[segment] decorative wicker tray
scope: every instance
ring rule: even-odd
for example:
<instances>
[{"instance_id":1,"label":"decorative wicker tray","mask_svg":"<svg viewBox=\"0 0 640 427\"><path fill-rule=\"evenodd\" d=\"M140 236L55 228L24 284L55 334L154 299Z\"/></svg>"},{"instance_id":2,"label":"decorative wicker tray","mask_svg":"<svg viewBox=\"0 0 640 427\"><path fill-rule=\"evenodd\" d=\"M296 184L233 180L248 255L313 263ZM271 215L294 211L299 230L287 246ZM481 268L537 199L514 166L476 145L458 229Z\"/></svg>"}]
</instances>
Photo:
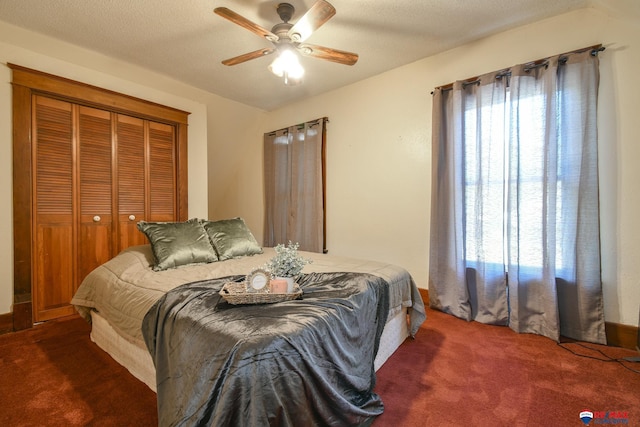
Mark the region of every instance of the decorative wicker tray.
<instances>
[{"instance_id":1,"label":"decorative wicker tray","mask_svg":"<svg viewBox=\"0 0 640 427\"><path fill-rule=\"evenodd\" d=\"M228 282L223 287L219 293L228 303L236 305L241 304L261 304L274 303L297 299L302 296L302 291L297 283L294 285L294 289L292 293L272 293L268 292L256 293L250 293L246 292L246 286L244 282Z\"/></svg>"}]
</instances>

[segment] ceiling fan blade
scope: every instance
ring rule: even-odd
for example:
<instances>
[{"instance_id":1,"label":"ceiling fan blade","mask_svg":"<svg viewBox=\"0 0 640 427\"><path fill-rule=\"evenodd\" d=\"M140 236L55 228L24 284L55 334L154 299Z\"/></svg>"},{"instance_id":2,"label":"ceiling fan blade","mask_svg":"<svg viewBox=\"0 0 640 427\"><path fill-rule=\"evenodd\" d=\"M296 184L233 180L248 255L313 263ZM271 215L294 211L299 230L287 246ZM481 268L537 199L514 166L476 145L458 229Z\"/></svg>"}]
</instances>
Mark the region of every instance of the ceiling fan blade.
<instances>
[{"instance_id":1,"label":"ceiling fan blade","mask_svg":"<svg viewBox=\"0 0 640 427\"><path fill-rule=\"evenodd\" d=\"M278 40L278 36L266 29L225 7L219 7L214 9L215 13L224 18L270 41L274 42Z\"/></svg>"},{"instance_id":2,"label":"ceiling fan blade","mask_svg":"<svg viewBox=\"0 0 640 427\"><path fill-rule=\"evenodd\" d=\"M231 58L222 61L222 64L229 66L235 65L254 59L272 54L276 50L273 48L265 48L258 50L241 55Z\"/></svg>"},{"instance_id":3,"label":"ceiling fan blade","mask_svg":"<svg viewBox=\"0 0 640 427\"><path fill-rule=\"evenodd\" d=\"M325 23L336 14L336 9L331 4L324 0L318 0L294 25L289 31L288 34L290 38L293 42L301 42L305 40L317 29Z\"/></svg>"},{"instance_id":4,"label":"ceiling fan blade","mask_svg":"<svg viewBox=\"0 0 640 427\"><path fill-rule=\"evenodd\" d=\"M304 55L326 60L346 65L354 65L357 61L359 57L358 54L353 53L316 45L305 44L298 46L298 50Z\"/></svg>"}]
</instances>

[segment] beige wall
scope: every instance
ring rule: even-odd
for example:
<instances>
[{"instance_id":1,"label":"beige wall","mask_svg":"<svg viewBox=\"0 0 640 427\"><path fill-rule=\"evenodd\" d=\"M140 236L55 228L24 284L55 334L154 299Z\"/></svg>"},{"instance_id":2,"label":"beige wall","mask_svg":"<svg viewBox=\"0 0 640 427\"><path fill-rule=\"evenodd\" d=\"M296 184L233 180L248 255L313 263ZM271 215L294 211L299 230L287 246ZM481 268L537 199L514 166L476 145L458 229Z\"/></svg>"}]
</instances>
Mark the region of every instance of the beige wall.
<instances>
[{"instance_id":1,"label":"beige wall","mask_svg":"<svg viewBox=\"0 0 640 427\"><path fill-rule=\"evenodd\" d=\"M599 121L603 271L606 321L637 325L640 300L640 223L637 219L640 211L640 168L636 165L640 157L640 88L636 76L640 67L640 21L638 15L620 14L610 10L584 9L505 32L414 63L318 97L267 113L263 128L264 132L317 117L328 116L328 247L331 253L389 261L407 267L420 287L428 287L428 268L431 168L431 90L436 86L516 64L603 42L607 49L601 56L601 78L599 108Z\"/></svg>"},{"instance_id":2,"label":"beige wall","mask_svg":"<svg viewBox=\"0 0 640 427\"><path fill-rule=\"evenodd\" d=\"M209 136L208 166L209 204L209 218L215 220L242 216L260 243L262 241L263 215L262 134L260 127L264 113L240 104L233 104L234 108L223 108L210 111L208 128Z\"/></svg>"},{"instance_id":3,"label":"beige wall","mask_svg":"<svg viewBox=\"0 0 640 427\"><path fill-rule=\"evenodd\" d=\"M216 184L215 177L208 165L208 156L212 156L209 141L213 139L226 138L231 134L225 130L230 128L228 117L243 117L247 123L256 123L263 112L196 89L152 72L49 38L0 22L0 189L0 281L0 315L12 311L13 276L12 237L12 201L11 74L6 64L11 63L39 70L112 90L190 112L188 133L189 195L189 216L205 218L209 217L209 199L217 200L216 189L230 187ZM216 156L221 156L214 145L213 150ZM224 180L233 180L234 176L224 176ZM241 134L244 140L253 139ZM262 217L252 222L261 223ZM214 183L212 193L209 181Z\"/></svg>"}]
</instances>

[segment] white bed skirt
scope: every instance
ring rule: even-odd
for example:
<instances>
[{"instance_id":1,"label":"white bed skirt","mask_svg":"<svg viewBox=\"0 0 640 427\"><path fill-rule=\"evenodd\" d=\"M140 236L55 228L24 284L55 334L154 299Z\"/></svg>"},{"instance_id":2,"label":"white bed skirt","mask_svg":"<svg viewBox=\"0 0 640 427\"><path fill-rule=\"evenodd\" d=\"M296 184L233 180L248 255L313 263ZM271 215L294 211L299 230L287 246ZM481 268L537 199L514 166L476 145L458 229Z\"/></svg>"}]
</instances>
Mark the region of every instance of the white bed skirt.
<instances>
[{"instance_id":1,"label":"white bed skirt","mask_svg":"<svg viewBox=\"0 0 640 427\"><path fill-rule=\"evenodd\" d=\"M155 392L156 386L155 368L149 352L143 343L134 342L125 338L116 331L99 313L91 311L92 324L91 339L101 348L109 354L113 359L126 368L137 378L143 382ZM409 336L406 309L397 309L391 311L381 337L378 353L374 361L374 367L376 372L404 341Z\"/></svg>"}]
</instances>

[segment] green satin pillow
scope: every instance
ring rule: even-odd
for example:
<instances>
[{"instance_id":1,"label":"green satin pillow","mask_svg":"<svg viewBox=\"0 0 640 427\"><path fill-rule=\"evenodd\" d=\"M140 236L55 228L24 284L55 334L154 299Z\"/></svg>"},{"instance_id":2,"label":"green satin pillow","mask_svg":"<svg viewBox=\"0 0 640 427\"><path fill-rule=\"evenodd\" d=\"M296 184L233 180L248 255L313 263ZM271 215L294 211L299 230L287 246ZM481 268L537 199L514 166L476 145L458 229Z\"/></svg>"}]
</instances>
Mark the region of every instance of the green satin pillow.
<instances>
[{"instance_id":1,"label":"green satin pillow","mask_svg":"<svg viewBox=\"0 0 640 427\"><path fill-rule=\"evenodd\" d=\"M154 271L160 271L184 265L213 262L218 260L216 253L203 226L199 220L194 218L184 222L150 222L140 221L137 225L138 229L146 235L151 245L156 262L153 268Z\"/></svg>"},{"instance_id":2,"label":"green satin pillow","mask_svg":"<svg viewBox=\"0 0 640 427\"><path fill-rule=\"evenodd\" d=\"M228 259L264 253L262 249L246 225L243 219L238 217L231 219L215 221L203 221L204 227L209 236L210 240L216 251L220 261Z\"/></svg>"}]
</instances>

